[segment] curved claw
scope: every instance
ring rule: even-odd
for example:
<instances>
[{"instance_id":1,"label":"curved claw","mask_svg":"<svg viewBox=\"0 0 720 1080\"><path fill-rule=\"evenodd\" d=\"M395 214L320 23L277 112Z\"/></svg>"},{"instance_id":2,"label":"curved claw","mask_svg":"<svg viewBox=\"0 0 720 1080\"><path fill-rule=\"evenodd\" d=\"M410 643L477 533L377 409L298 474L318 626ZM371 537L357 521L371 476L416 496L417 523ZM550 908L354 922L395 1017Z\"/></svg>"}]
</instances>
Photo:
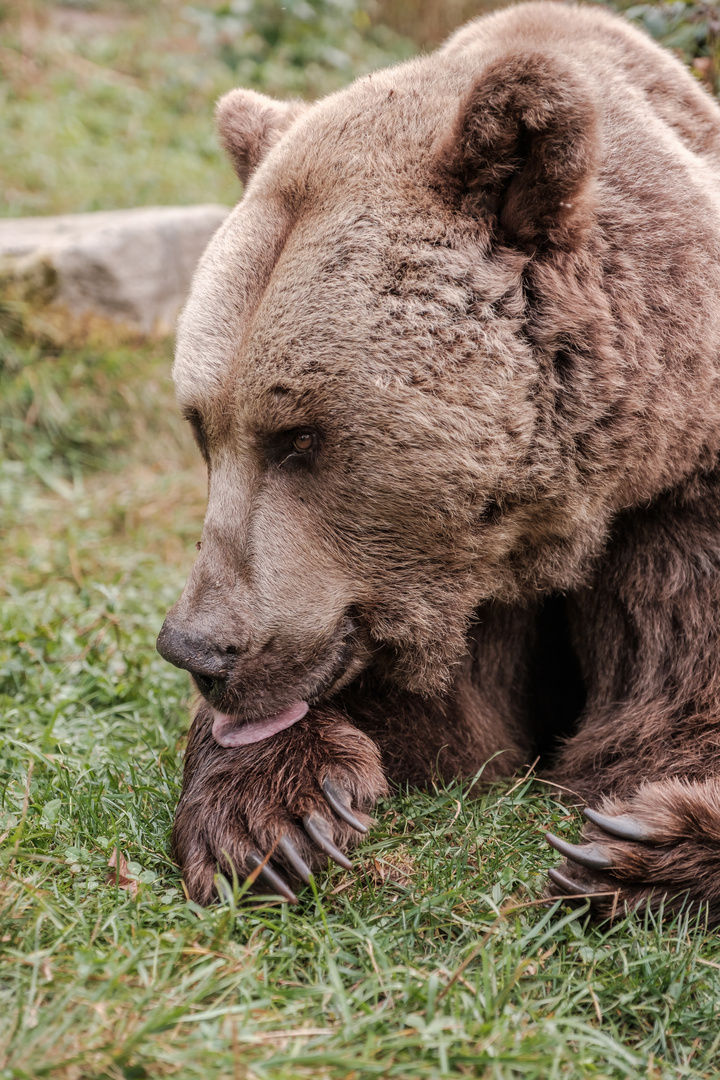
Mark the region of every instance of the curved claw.
<instances>
[{"instance_id":1,"label":"curved claw","mask_svg":"<svg viewBox=\"0 0 720 1080\"><path fill-rule=\"evenodd\" d=\"M608 869L613 865L613 861L597 844L574 845L547 831L545 838L548 844L566 858L589 869L600 870Z\"/></svg>"},{"instance_id":2,"label":"curved claw","mask_svg":"<svg viewBox=\"0 0 720 1080\"><path fill-rule=\"evenodd\" d=\"M288 863L299 877L305 884L309 884L311 879L312 873L310 868L300 854L295 846L286 834L278 841L277 848L283 855Z\"/></svg>"},{"instance_id":3,"label":"curved claw","mask_svg":"<svg viewBox=\"0 0 720 1080\"><path fill-rule=\"evenodd\" d=\"M319 814L313 812L304 816L303 821L306 831L315 844L326 854L347 871L352 869L352 863L335 845L327 834L327 824Z\"/></svg>"},{"instance_id":4,"label":"curved claw","mask_svg":"<svg viewBox=\"0 0 720 1080\"><path fill-rule=\"evenodd\" d=\"M614 817L602 814L590 808L585 808L584 815L591 823L597 826L607 833L622 839L639 842L653 842L655 838L649 829L641 822L630 815L625 814Z\"/></svg>"},{"instance_id":5,"label":"curved claw","mask_svg":"<svg viewBox=\"0 0 720 1080\"><path fill-rule=\"evenodd\" d=\"M346 800L346 793L341 789L333 784L331 780L327 779L322 784L322 790L329 805L334 812L350 826L363 834L367 833L368 829L351 811L349 804Z\"/></svg>"},{"instance_id":6,"label":"curved claw","mask_svg":"<svg viewBox=\"0 0 720 1080\"><path fill-rule=\"evenodd\" d=\"M560 889L565 894L581 896L588 896L590 891L586 888L567 877L560 871L555 868L548 869L548 876Z\"/></svg>"},{"instance_id":7,"label":"curved claw","mask_svg":"<svg viewBox=\"0 0 720 1080\"><path fill-rule=\"evenodd\" d=\"M279 874L271 867L267 864L263 865L263 858L256 852L250 852L248 856L248 861L254 869L261 867L258 877L264 880L272 889L276 893L284 899L291 903L298 903L298 899L294 893Z\"/></svg>"}]
</instances>

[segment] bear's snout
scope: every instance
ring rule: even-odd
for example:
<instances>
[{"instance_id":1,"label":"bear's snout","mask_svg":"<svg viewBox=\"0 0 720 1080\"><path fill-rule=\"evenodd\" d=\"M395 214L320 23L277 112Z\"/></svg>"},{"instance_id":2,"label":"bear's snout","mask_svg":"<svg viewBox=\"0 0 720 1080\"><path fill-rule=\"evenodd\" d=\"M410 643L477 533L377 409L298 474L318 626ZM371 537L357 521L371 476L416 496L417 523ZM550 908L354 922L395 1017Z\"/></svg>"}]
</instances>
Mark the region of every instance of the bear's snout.
<instances>
[{"instance_id":1,"label":"bear's snout","mask_svg":"<svg viewBox=\"0 0 720 1080\"><path fill-rule=\"evenodd\" d=\"M158 636L156 646L161 656L175 666L189 672L200 692L212 707L221 713L239 717L249 721L274 715L294 701L316 701L354 678L366 666L368 653L363 634L353 618L344 615L331 630L316 637L306 635L304 640L285 636L282 632L261 636L261 644L247 634L242 645L228 644L225 634L212 635L213 621L192 616L180 602L168 614Z\"/></svg>"},{"instance_id":2,"label":"bear's snout","mask_svg":"<svg viewBox=\"0 0 720 1080\"><path fill-rule=\"evenodd\" d=\"M195 681L201 693L209 700L223 695L226 689L235 650L219 646L205 638L173 623L168 615L162 627L156 643L157 650L163 658L175 666L188 671Z\"/></svg>"}]
</instances>

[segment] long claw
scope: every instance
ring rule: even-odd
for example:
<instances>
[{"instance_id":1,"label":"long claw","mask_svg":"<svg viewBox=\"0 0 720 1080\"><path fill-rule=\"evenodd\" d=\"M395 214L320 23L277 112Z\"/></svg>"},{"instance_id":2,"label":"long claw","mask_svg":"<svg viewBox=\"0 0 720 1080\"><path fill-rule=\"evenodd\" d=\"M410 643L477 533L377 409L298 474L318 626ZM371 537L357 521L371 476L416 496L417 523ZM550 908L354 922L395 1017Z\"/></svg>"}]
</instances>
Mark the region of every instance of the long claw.
<instances>
[{"instance_id":1,"label":"long claw","mask_svg":"<svg viewBox=\"0 0 720 1080\"><path fill-rule=\"evenodd\" d=\"M352 863L335 845L327 834L327 826L322 817L316 813L311 813L303 816L303 823L308 834L321 850L347 871L352 869Z\"/></svg>"},{"instance_id":2,"label":"long claw","mask_svg":"<svg viewBox=\"0 0 720 1080\"><path fill-rule=\"evenodd\" d=\"M555 868L548 869L548 877L560 888L563 893L571 895L586 896L590 891L583 886L573 881Z\"/></svg>"},{"instance_id":3,"label":"long claw","mask_svg":"<svg viewBox=\"0 0 720 1080\"><path fill-rule=\"evenodd\" d=\"M271 867L268 864L262 865L263 861L262 857L256 852L250 852L248 856L248 861L254 869L262 867L258 876L262 879L271 887L273 891L286 900L291 903L298 903L298 899L294 893L279 874Z\"/></svg>"},{"instance_id":4,"label":"long claw","mask_svg":"<svg viewBox=\"0 0 720 1080\"><path fill-rule=\"evenodd\" d=\"M653 842L655 838L645 825L630 815L625 814L614 817L602 814L589 808L585 808L584 815L591 823L602 829L607 833L622 839L639 842Z\"/></svg>"},{"instance_id":5,"label":"long claw","mask_svg":"<svg viewBox=\"0 0 720 1080\"><path fill-rule=\"evenodd\" d=\"M352 812L346 798L346 793L336 786L328 778L322 783L322 788L326 799L332 810L351 827L364 834L368 831L367 826L360 821Z\"/></svg>"},{"instance_id":6,"label":"long claw","mask_svg":"<svg viewBox=\"0 0 720 1080\"><path fill-rule=\"evenodd\" d=\"M613 865L613 861L597 844L589 844L576 846L547 831L545 838L548 844L566 858L587 868L597 870L604 870L609 868Z\"/></svg>"},{"instance_id":7,"label":"long claw","mask_svg":"<svg viewBox=\"0 0 720 1080\"><path fill-rule=\"evenodd\" d=\"M297 849L288 836L285 835L278 841L277 848L282 854L301 880L306 884L310 884L311 876L311 872L310 868L300 854Z\"/></svg>"}]
</instances>

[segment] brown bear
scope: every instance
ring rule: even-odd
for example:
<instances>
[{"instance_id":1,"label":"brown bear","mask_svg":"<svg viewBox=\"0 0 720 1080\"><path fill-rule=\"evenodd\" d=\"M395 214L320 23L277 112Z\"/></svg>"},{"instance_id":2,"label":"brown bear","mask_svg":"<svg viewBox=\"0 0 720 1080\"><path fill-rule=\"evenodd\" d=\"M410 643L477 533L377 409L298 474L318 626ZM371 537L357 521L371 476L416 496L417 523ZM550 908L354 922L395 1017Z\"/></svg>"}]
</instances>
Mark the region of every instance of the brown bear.
<instances>
[{"instance_id":1,"label":"brown bear","mask_svg":"<svg viewBox=\"0 0 720 1080\"><path fill-rule=\"evenodd\" d=\"M599 9L530 2L470 22L434 54L373 74L312 105L279 103L245 89L229 93L219 104L219 131L247 190L202 258L179 328L174 373L179 401L208 466L209 496L199 558L158 639L162 656L191 672L202 697L190 734L172 842L191 898L209 903L218 869L244 877L254 870L284 898L329 856L349 867L346 851L366 832L369 811L390 782L426 783L434 776L503 776L544 753L553 780L587 800L586 842L576 847L549 836L566 861L550 874L556 891L593 895L598 914L645 905L705 904L711 921L720 917L720 110L680 63L622 20Z\"/></svg>"}]
</instances>

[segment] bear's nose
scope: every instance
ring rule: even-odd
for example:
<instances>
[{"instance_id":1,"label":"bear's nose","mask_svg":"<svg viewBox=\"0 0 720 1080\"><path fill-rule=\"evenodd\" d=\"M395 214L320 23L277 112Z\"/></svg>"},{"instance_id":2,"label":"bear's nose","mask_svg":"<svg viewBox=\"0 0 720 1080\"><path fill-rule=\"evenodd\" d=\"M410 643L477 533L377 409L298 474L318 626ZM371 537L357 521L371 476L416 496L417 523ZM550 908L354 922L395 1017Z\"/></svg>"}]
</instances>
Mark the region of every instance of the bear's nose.
<instances>
[{"instance_id":1,"label":"bear's nose","mask_svg":"<svg viewBox=\"0 0 720 1080\"><path fill-rule=\"evenodd\" d=\"M192 634L175 626L166 619L157 640L156 647L161 656L173 665L186 670L192 675L201 693L207 697L218 696L225 688L229 672L229 661L228 652L197 635Z\"/></svg>"}]
</instances>

